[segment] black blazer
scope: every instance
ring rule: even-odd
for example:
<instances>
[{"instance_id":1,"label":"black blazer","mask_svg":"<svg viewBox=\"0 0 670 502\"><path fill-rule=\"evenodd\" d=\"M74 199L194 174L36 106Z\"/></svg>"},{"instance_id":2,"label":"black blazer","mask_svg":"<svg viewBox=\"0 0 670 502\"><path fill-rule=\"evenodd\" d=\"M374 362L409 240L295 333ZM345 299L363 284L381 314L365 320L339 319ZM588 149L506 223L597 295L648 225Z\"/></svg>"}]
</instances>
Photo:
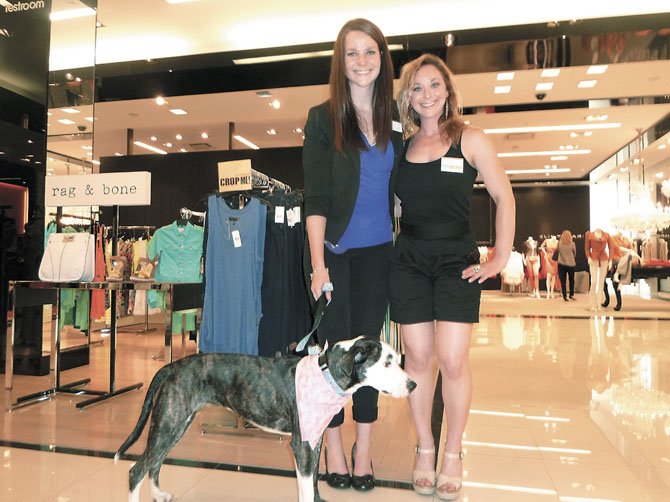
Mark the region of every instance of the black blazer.
<instances>
[{"instance_id":1,"label":"black blazer","mask_svg":"<svg viewBox=\"0 0 670 502\"><path fill-rule=\"evenodd\" d=\"M310 109L304 130L305 134L302 157L305 187L305 217L312 215L319 215L327 218L325 238L335 245L341 238L352 216L360 185L360 152L348 149L343 156L335 148L327 101ZM394 153L394 162L389 184L389 213L393 223L394 194L393 190L398 163L403 150L403 142L399 123L395 122L389 146L393 145Z\"/></svg>"}]
</instances>

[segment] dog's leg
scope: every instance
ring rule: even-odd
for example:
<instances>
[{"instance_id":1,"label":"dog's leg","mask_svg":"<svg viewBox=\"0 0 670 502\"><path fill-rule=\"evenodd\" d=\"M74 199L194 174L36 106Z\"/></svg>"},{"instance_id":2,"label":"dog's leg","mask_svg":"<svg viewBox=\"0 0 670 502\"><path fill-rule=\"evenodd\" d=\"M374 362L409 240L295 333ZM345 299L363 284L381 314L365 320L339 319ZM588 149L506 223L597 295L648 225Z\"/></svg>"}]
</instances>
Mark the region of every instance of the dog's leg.
<instances>
[{"instance_id":1,"label":"dog's leg","mask_svg":"<svg viewBox=\"0 0 670 502\"><path fill-rule=\"evenodd\" d=\"M136 487L132 488L132 480L131 483L131 489L129 493L129 502L139 502L139 498L140 490L144 475L139 481L135 486Z\"/></svg>"},{"instance_id":2,"label":"dog's leg","mask_svg":"<svg viewBox=\"0 0 670 502\"><path fill-rule=\"evenodd\" d=\"M293 450L296 467L296 476L298 481L299 497L299 502L325 502L320 496L318 490L318 472L321 447L321 438L313 451L308 443L300 440L299 434L294 433L292 437L291 444Z\"/></svg>"}]
</instances>

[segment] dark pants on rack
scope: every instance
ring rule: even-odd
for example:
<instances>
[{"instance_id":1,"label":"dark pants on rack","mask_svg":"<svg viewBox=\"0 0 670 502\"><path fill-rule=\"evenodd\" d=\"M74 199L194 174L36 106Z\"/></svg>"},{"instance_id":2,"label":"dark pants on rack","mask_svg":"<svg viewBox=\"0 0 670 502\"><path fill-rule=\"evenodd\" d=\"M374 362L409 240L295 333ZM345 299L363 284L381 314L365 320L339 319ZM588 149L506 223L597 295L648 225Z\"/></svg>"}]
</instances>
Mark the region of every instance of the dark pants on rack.
<instances>
[{"instance_id":1,"label":"dark pants on rack","mask_svg":"<svg viewBox=\"0 0 670 502\"><path fill-rule=\"evenodd\" d=\"M388 295L389 260L393 245L389 243L367 248L352 249L339 256L325 249L325 263L329 270L329 275L334 288L331 299L317 332L320 346L327 340L330 346L339 341L354 338L362 335L379 339L387 311ZM373 423L378 417L378 391L366 385L353 394L353 418L357 423ZM333 417L329 427L338 427L344 422L344 410Z\"/></svg>"},{"instance_id":2,"label":"dark pants on rack","mask_svg":"<svg viewBox=\"0 0 670 502\"><path fill-rule=\"evenodd\" d=\"M562 288L562 294L564 299L566 299L566 294L568 291L568 285L566 282L566 278L569 278L569 296L570 298L574 297L575 279L575 267L563 265L559 263L558 266L558 273Z\"/></svg>"}]
</instances>

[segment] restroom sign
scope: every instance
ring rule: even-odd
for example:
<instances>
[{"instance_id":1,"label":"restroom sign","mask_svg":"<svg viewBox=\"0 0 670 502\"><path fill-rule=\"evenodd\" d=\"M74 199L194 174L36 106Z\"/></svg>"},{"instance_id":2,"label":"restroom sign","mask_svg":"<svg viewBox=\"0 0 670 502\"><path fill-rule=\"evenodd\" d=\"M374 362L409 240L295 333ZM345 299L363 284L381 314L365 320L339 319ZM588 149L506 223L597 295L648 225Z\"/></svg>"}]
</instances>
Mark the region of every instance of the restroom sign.
<instances>
[{"instance_id":1,"label":"restroom sign","mask_svg":"<svg viewBox=\"0 0 670 502\"><path fill-rule=\"evenodd\" d=\"M252 172L250 159L221 162L218 163L218 191L223 192L240 191L252 189Z\"/></svg>"},{"instance_id":2,"label":"restroom sign","mask_svg":"<svg viewBox=\"0 0 670 502\"><path fill-rule=\"evenodd\" d=\"M140 172L107 173L99 174L46 176L45 201L45 206L51 207L74 206L115 206L142 206L151 204L151 172Z\"/></svg>"}]
</instances>

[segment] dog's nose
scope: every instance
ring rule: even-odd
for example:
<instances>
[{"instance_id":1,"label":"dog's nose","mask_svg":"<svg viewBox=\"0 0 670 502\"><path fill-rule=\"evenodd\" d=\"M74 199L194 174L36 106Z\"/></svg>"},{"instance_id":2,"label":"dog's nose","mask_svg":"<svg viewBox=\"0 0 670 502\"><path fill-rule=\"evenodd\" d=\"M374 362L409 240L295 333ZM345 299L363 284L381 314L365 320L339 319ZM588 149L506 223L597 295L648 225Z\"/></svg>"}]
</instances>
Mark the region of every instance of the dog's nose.
<instances>
[{"instance_id":1,"label":"dog's nose","mask_svg":"<svg viewBox=\"0 0 670 502\"><path fill-rule=\"evenodd\" d=\"M408 379L407 384L407 391L411 393L417 386L416 382L410 379Z\"/></svg>"}]
</instances>

